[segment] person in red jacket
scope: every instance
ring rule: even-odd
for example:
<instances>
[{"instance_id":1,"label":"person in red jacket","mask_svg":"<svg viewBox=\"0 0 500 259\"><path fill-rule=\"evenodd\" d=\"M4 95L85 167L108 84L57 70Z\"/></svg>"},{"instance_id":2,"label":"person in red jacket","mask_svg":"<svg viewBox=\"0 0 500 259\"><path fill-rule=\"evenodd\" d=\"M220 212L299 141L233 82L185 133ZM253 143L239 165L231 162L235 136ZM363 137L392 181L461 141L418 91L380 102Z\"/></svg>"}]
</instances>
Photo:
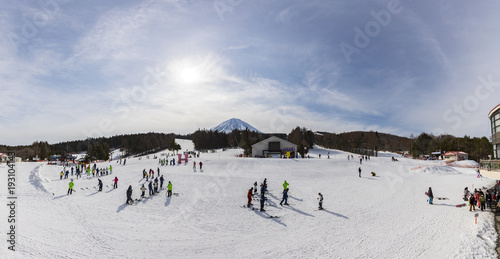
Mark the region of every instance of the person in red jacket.
<instances>
[{"instance_id":1,"label":"person in red jacket","mask_svg":"<svg viewBox=\"0 0 500 259\"><path fill-rule=\"evenodd\" d=\"M113 188L117 188L117 185L118 179L116 176L113 181L114 181L114 185Z\"/></svg>"},{"instance_id":2,"label":"person in red jacket","mask_svg":"<svg viewBox=\"0 0 500 259\"><path fill-rule=\"evenodd\" d=\"M247 207L249 207L254 204L251 203L252 199L252 192L253 188L250 188L247 194L248 202Z\"/></svg>"},{"instance_id":3,"label":"person in red jacket","mask_svg":"<svg viewBox=\"0 0 500 259\"><path fill-rule=\"evenodd\" d=\"M199 163L200 167L200 171L202 171L202 167L203 163L200 161Z\"/></svg>"}]
</instances>

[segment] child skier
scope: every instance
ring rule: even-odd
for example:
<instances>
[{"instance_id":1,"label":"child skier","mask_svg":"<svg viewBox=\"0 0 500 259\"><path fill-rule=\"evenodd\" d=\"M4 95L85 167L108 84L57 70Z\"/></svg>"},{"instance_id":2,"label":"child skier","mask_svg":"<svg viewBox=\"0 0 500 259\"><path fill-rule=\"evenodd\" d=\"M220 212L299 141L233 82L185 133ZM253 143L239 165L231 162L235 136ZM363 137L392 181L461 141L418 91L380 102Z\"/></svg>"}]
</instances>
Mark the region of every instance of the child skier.
<instances>
[{"instance_id":1,"label":"child skier","mask_svg":"<svg viewBox=\"0 0 500 259\"><path fill-rule=\"evenodd\" d=\"M319 198L318 196L319 205L318 209L321 210L323 210L322 203L323 205L323 195L320 193L318 193Z\"/></svg>"},{"instance_id":2,"label":"child skier","mask_svg":"<svg viewBox=\"0 0 500 259\"><path fill-rule=\"evenodd\" d=\"M247 206L248 207L249 207L254 204L251 203L252 199L252 188L250 188L247 194L248 201Z\"/></svg>"}]
</instances>

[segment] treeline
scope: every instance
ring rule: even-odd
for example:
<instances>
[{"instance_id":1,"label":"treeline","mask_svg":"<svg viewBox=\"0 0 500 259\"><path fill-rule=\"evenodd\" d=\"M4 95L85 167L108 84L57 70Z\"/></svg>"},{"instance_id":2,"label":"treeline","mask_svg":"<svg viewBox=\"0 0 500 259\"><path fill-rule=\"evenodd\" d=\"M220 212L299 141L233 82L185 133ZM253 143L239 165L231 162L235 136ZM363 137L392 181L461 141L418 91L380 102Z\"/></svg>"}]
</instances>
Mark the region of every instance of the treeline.
<instances>
[{"instance_id":1,"label":"treeline","mask_svg":"<svg viewBox=\"0 0 500 259\"><path fill-rule=\"evenodd\" d=\"M365 154L363 153L372 154L380 150L393 151L404 151L409 149L413 145L413 140L409 138L388 134L370 131L371 132L366 132L356 131L358 132L337 133L318 132L315 136L314 140L317 145L328 148L341 150L351 152Z\"/></svg>"},{"instance_id":2,"label":"treeline","mask_svg":"<svg viewBox=\"0 0 500 259\"><path fill-rule=\"evenodd\" d=\"M434 136L426 133L421 133L414 141L410 149L410 152L413 157L417 157L421 155L429 155L433 152L441 150L444 152L451 151L462 151L469 154L469 159L478 161L481 159L489 159L488 155L493 155L493 146L487 137L477 138L478 137L471 138L468 136L460 137L456 137L449 135Z\"/></svg>"},{"instance_id":3,"label":"treeline","mask_svg":"<svg viewBox=\"0 0 500 259\"><path fill-rule=\"evenodd\" d=\"M153 133L143 133L141 134L115 135L117 136L96 138L85 140L70 141L53 144L49 144L45 141L39 141L35 142L31 145L23 146L0 146L0 152L5 153L11 151L15 151L16 155L24 160L30 160L37 156L42 160L47 159L55 155L61 155L63 159L68 157L67 154L74 153L86 152L90 151L90 155L95 159L104 160L105 156L103 153L107 153L109 158L109 150L112 148L121 148L125 155L132 154L144 154L154 152L161 150L168 149L175 138L175 134ZM175 150L178 148L176 145Z\"/></svg>"}]
</instances>

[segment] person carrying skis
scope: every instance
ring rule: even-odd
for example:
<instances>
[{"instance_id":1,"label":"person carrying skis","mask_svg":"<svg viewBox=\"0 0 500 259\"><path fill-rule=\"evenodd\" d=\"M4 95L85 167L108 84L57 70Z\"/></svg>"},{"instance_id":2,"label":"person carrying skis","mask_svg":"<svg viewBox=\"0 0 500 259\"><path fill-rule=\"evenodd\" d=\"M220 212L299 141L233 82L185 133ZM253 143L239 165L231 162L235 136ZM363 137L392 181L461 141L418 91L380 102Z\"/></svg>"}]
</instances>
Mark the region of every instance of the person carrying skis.
<instances>
[{"instance_id":1,"label":"person carrying skis","mask_svg":"<svg viewBox=\"0 0 500 259\"><path fill-rule=\"evenodd\" d=\"M99 177L98 179L98 183L99 191L102 191L103 184L101 179Z\"/></svg>"},{"instance_id":2,"label":"person carrying skis","mask_svg":"<svg viewBox=\"0 0 500 259\"><path fill-rule=\"evenodd\" d=\"M359 174L359 177L361 177L361 172L362 170L360 166L358 170Z\"/></svg>"},{"instance_id":3,"label":"person carrying skis","mask_svg":"<svg viewBox=\"0 0 500 259\"><path fill-rule=\"evenodd\" d=\"M144 185L145 184L143 184L140 189L142 193L141 194L141 198L144 198L146 189Z\"/></svg>"},{"instance_id":4,"label":"person carrying skis","mask_svg":"<svg viewBox=\"0 0 500 259\"><path fill-rule=\"evenodd\" d=\"M171 197L172 193L172 183L169 181L167 186L168 192L167 191L168 197Z\"/></svg>"},{"instance_id":5,"label":"person carrying skis","mask_svg":"<svg viewBox=\"0 0 500 259\"><path fill-rule=\"evenodd\" d=\"M248 201L247 206L248 207L249 207L254 204L251 203L252 199L252 188L250 188L247 194Z\"/></svg>"},{"instance_id":6,"label":"person carrying skis","mask_svg":"<svg viewBox=\"0 0 500 259\"><path fill-rule=\"evenodd\" d=\"M126 203L130 205L134 203L134 202L131 197L132 195L133 189L132 191L132 186L130 185L127 190L126 192L127 196L127 200Z\"/></svg>"},{"instance_id":7,"label":"person carrying skis","mask_svg":"<svg viewBox=\"0 0 500 259\"><path fill-rule=\"evenodd\" d=\"M285 205L290 205L287 202L288 194L288 190L290 189L286 188L283 192L283 197L280 203L281 207L283 205L283 201Z\"/></svg>"},{"instance_id":8,"label":"person carrying skis","mask_svg":"<svg viewBox=\"0 0 500 259\"><path fill-rule=\"evenodd\" d=\"M429 189L427 193L427 194L429 198L429 204L433 204L433 195L431 187L429 187Z\"/></svg>"},{"instance_id":9,"label":"person carrying skis","mask_svg":"<svg viewBox=\"0 0 500 259\"><path fill-rule=\"evenodd\" d=\"M117 185L118 179L116 176L113 181L114 182L113 189L117 188Z\"/></svg>"},{"instance_id":10,"label":"person carrying skis","mask_svg":"<svg viewBox=\"0 0 500 259\"><path fill-rule=\"evenodd\" d=\"M289 184L288 184L286 180L285 180L283 184L284 190L288 189Z\"/></svg>"},{"instance_id":11,"label":"person carrying skis","mask_svg":"<svg viewBox=\"0 0 500 259\"><path fill-rule=\"evenodd\" d=\"M318 193L319 198L318 196L319 205L318 209L321 210L323 210L322 203L323 205L323 195L320 193Z\"/></svg>"},{"instance_id":12,"label":"person carrying skis","mask_svg":"<svg viewBox=\"0 0 500 259\"><path fill-rule=\"evenodd\" d=\"M71 180L69 184L69 185L68 193L66 194L71 195L72 194L74 185L73 180Z\"/></svg>"}]
</instances>

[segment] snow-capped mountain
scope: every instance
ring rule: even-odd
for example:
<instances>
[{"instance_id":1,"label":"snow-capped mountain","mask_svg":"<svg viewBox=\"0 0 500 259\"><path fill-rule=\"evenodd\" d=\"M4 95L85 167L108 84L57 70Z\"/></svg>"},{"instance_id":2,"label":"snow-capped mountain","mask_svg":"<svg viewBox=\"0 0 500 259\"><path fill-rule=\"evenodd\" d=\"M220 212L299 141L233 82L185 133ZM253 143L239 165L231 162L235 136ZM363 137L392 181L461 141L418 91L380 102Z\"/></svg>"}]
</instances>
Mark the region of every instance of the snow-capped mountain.
<instances>
[{"instance_id":1,"label":"snow-capped mountain","mask_svg":"<svg viewBox=\"0 0 500 259\"><path fill-rule=\"evenodd\" d=\"M233 118L223 122L217 126L212 128L211 130L213 131L217 131L221 132L230 133L235 129L242 130L244 130L248 128L248 130L257 132L259 133L263 133L257 129L249 124L241 120L236 118Z\"/></svg>"}]
</instances>

